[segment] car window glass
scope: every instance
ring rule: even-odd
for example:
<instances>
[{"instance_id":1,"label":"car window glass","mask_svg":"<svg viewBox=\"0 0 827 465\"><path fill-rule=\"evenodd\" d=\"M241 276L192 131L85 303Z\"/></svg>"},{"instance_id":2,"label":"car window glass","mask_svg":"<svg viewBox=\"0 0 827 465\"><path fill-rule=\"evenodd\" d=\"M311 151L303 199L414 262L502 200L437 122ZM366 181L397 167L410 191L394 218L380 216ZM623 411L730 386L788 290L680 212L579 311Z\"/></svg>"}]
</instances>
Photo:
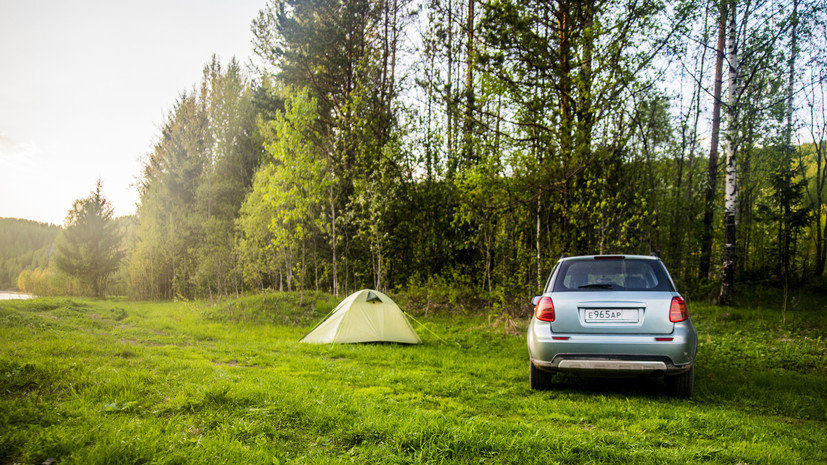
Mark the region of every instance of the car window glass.
<instances>
[{"instance_id":1,"label":"car window glass","mask_svg":"<svg viewBox=\"0 0 827 465\"><path fill-rule=\"evenodd\" d=\"M607 260L584 259L562 262L553 291L590 290L671 290L659 262L650 260L617 259Z\"/></svg>"},{"instance_id":2,"label":"car window glass","mask_svg":"<svg viewBox=\"0 0 827 465\"><path fill-rule=\"evenodd\" d=\"M543 292L551 292L552 290L552 281L554 274L556 270L559 266L559 262L555 264L550 273L546 283L543 289L544 289Z\"/></svg>"}]
</instances>

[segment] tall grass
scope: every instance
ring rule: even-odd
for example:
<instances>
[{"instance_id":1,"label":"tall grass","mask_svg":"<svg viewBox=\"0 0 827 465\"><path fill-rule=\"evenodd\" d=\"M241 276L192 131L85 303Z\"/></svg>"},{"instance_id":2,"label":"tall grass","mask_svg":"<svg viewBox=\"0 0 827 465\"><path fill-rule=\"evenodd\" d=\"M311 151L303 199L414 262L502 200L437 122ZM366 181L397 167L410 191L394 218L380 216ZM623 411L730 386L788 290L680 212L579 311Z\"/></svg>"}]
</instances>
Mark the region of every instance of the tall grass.
<instances>
[{"instance_id":1,"label":"tall grass","mask_svg":"<svg viewBox=\"0 0 827 465\"><path fill-rule=\"evenodd\" d=\"M297 294L268 293L219 303L144 303L71 299L40 299L0 303L0 463L187 463L732 463L827 463L827 393L824 330L827 312L824 301L805 295L789 307L785 326L771 292L740 307L722 308L695 303L690 307L700 338L695 396L689 401L664 396L661 380L595 380L560 377L550 392L529 391L523 319L505 320L483 308L459 310L439 302L407 308L428 330L415 323L424 344L306 345L296 341L335 306L338 300L326 294L309 294L300 307Z\"/></svg>"}]
</instances>

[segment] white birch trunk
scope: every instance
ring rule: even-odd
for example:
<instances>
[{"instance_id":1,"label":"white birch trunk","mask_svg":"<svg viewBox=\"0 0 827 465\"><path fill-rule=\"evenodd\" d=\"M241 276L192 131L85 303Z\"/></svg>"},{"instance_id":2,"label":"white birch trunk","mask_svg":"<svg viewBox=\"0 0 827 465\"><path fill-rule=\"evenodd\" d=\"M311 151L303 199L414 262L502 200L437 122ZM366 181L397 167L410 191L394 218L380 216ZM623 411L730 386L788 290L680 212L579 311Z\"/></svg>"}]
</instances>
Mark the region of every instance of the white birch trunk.
<instances>
[{"instance_id":1,"label":"white birch trunk","mask_svg":"<svg viewBox=\"0 0 827 465\"><path fill-rule=\"evenodd\" d=\"M725 233L724 254L721 279L722 279L721 289L718 298L718 303L722 305L728 304L731 298L734 285L734 280L736 253L736 220L738 200L737 159L738 110L739 90L739 68L737 44L736 13L736 6L734 2L730 4L728 21L727 44L728 78L727 101L727 108L728 124L724 147L726 158L725 200L724 223Z\"/></svg>"}]
</instances>

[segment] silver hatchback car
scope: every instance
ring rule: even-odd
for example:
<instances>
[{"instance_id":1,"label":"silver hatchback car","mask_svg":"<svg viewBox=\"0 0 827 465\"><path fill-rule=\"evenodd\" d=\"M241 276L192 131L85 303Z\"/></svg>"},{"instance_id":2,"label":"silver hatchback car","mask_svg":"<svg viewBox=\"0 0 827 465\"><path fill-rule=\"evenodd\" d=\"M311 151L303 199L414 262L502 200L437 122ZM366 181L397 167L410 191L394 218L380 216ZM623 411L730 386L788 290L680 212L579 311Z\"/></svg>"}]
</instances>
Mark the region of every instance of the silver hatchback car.
<instances>
[{"instance_id":1,"label":"silver hatchback car","mask_svg":"<svg viewBox=\"0 0 827 465\"><path fill-rule=\"evenodd\" d=\"M676 292L674 284L661 260L657 257L624 255L562 257L552 270L543 294L534 298L535 311L528 328L527 340L530 359L529 381L532 389L548 389L552 387L551 378L554 373L567 372L591 376L635 376L640 375L663 376L672 394L681 397L691 397L694 385L694 364L697 348L697 334L687 312L685 300Z\"/></svg>"}]
</instances>

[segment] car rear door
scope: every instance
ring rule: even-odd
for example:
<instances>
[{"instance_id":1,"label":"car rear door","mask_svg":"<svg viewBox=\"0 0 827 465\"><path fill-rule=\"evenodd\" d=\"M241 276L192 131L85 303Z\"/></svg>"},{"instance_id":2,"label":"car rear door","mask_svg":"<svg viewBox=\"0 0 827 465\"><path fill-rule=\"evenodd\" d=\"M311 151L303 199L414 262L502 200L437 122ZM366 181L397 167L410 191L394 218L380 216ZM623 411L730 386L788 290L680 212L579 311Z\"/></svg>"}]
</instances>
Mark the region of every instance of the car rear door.
<instances>
[{"instance_id":1,"label":"car rear door","mask_svg":"<svg viewBox=\"0 0 827 465\"><path fill-rule=\"evenodd\" d=\"M645 334L669 334L674 330L674 324L668 320L672 298L677 294L667 291L585 291L583 292L565 292L553 293L552 297L556 316L550 327L554 333L576 333Z\"/></svg>"}]
</instances>

